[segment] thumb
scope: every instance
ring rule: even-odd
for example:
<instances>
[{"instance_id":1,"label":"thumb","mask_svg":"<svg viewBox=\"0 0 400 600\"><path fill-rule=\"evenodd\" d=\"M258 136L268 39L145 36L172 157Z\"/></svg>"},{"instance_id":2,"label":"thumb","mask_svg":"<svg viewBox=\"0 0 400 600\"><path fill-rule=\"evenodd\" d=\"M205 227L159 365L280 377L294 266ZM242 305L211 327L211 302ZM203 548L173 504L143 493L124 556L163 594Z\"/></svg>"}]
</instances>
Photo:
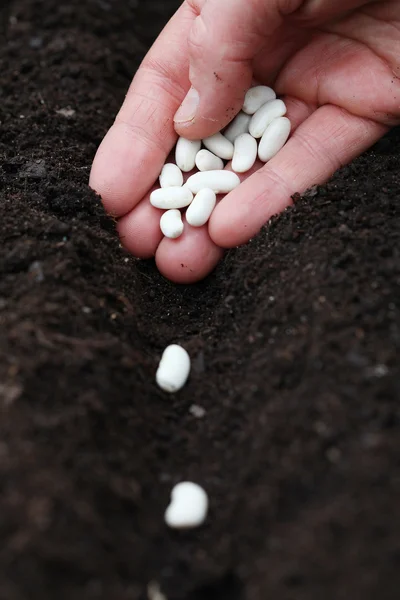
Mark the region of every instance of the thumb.
<instances>
[{"instance_id":1,"label":"thumb","mask_svg":"<svg viewBox=\"0 0 400 600\"><path fill-rule=\"evenodd\" d=\"M263 47L266 37L275 31L282 20L276 1L254 0L249 1L237 0L187 0L199 14L195 19L187 40L190 66L189 73L191 88L174 117L175 128L178 134L192 139L206 137L219 131L232 119L242 106L245 94L252 82L252 60Z\"/></svg>"}]
</instances>

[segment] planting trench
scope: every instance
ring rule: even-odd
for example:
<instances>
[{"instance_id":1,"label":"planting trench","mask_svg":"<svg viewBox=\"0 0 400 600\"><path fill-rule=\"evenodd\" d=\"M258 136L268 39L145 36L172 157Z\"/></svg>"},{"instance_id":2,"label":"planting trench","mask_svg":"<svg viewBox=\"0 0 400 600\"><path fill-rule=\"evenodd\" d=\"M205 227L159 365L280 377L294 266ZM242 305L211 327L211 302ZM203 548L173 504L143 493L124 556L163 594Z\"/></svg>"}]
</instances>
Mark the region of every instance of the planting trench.
<instances>
[{"instance_id":1,"label":"planting trench","mask_svg":"<svg viewBox=\"0 0 400 600\"><path fill-rule=\"evenodd\" d=\"M91 161L124 96L131 77L150 44L176 7L178 2L110 0L18 0L11 4L0 46L0 355L0 598L8 600L80 599L134 600L148 597L147 584L155 581L169 600L264 600L271 597L281 600L390 600L398 598L400 555L399 477L400 387L399 368L400 218L400 130L394 130L366 154L270 223L248 246L230 252L210 278L193 286L176 286L160 277L151 261L138 261L120 248L114 224L87 185ZM182 534L167 529L162 519L172 486L183 479L194 480L208 490L210 513L203 528ZM188 386L172 397L156 387L154 376L161 351L170 341L184 344L194 361ZM201 419L193 406L205 409Z\"/></svg>"}]
</instances>

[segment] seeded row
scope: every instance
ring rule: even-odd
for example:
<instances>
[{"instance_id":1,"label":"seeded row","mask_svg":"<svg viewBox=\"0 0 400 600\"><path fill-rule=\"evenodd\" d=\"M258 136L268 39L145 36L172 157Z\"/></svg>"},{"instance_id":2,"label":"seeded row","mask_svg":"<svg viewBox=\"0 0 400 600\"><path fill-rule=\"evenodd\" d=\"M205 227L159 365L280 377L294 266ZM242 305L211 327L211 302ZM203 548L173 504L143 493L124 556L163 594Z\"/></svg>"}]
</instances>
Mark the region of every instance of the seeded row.
<instances>
[{"instance_id":1,"label":"seeded row","mask_svg":"<svg viewBox=\"0 0 400 600\"><path fill-rule=\"evenodd\" d=\"M282 101L277 99L274 90L265 86L258 86L249 90L245 98L243 109L224 130L203 140L192 141L181 137L176 144L175 155L176 164L168 163L164 165L159 178L160 188L151 194L150 201L153 206L167 211L160 218L161 233L170 238L178 238L184 231L181 209L186 208L186 220L189 225L198 228L207 222L215 208L217 194L228 193L241 184L237 173L245 173L253 167L258 155L260 161L267 162L284 146L290 134L290 121L285 117L286 107ZM185 481L175 485L171 492L171 499L164 516L165 522L169 527L176 529L188 529L202 525L207 517L208 507L208 496L204 489L192 482ZM172 344L164 350L156 374L156 380L159 387L168 393L175 393L184 386L190 374L191 362L188 352L180 345ZM190 176L185 183L183 174L192 171L196 166L199 171ZM224 160L230 160L233 172L224 170Z\"/></svg>"},{"instance_id":2,"label":"seeded row","mask_svg":"<svg viewBox=\"0 0 400 600\"><path fill-rule=\"evenodd\" d=\"M208 497L206 492L196 483L185 481L178 484L172 489L170 502L165 512L164 519L167 526L176 529L188 529L197 527L203 524L206 518L208 510ZM180 390L185 384L190 374L191 362L188 352L181 346L177 344L171 344L163 352L156 374L156 382L161 389L168 393L174 393ZM176 212L180 214L178 209L171 209L162 216L161 221L168 219L169 213Z\"/></svg>"},{"instance_id":3,"label":"seeded row","mask_svg":"<svg viewBox=\"0 0 400 600\"><path fill-rule=\"evenodd\" d=\"M159 178L160 188L151 193L150 201L153 206L166 211L160 219L160 228L165 237L175 239L182 235L184 228L181 209L186 209L186 222L193 227L200 227L207 223L215 207L217 194L227 194L241 184L237 173L245 173L253 167L257 159L265 163L275 156L285 144L290 134L291 124L286 116L286 104L276 97L274 90L266 86L254 86L246 94L242 110L224 130L202 140L189 140L180 136L175 147L175 164L169 163L164 165ZM184 184L184 174L195 169L199 171L188 178ZM225 165L224 161L231 161L232 171L224 170Z\"/></svg>"}]
</instances>

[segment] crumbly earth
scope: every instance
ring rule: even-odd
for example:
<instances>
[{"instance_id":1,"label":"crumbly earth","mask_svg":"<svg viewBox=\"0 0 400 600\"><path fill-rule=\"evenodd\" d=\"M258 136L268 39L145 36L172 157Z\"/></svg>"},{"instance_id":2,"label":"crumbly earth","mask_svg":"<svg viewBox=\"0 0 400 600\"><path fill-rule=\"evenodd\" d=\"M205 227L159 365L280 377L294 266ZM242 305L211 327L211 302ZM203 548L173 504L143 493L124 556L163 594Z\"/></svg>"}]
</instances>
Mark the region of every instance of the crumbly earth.
<instances>
[{"instance_id":1,"label":"crumbly earth","mask_svg":"<svg viewBox=\"0 0 400 600\"><path fill-rule=\"evenodd\" d=\"M2 5L0 57L0 206L1 213L0 302L0 600L141 600L155 596L157 584L169 600L396 600L400 593L400 379L399 375L400 329L400 132L395 130L365 155L275 219L247 246L231 252L206 281L189 287L173 285L159 275L152 262L138 261L121 250L114 226L87 185L91 161L147 48L177 5L177 1L97 0L20 0ZM201 484L210 496L210 514L204 528L185 533L168 530L162 519L172 485L187 478ZM173 397L158 390L153 379L161 351L170 341L184 344L194 360L190 383Z\"/></svg>"}]
</instances>

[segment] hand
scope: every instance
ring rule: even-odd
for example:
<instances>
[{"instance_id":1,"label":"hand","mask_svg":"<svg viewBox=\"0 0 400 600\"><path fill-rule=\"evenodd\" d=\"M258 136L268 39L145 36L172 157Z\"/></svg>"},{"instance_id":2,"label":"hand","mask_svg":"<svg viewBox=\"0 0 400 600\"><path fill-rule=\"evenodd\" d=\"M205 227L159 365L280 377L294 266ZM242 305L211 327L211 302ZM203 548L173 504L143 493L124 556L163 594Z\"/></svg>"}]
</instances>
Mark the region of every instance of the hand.
<instances>
[{"instance_id":1,"label":"hand","mask_svg":"<svg viewBox=\"0 0 400 600\"><path fill-rule=\"evenodd\" d=\"M186 0L170 21L149 52L135 76L122 108L98 150L92 169L90 184L102 197L106 210L119 218L118 227L122 242L134 255L144 258L155 256L158 268L167 277L176 282L189 283L200 279L213 269L223 254L223 249L246 243L271 217L289 205L293 194L325 181L341 166L352 160L373 144L392 126L400 122L400 0L201 0ZM271 85L286 102L293 127L291 138L275 158L264 165L259 163L242 178L242 184L219 203L206 227L187 228L178 240L164 239L158 226L161 212L150 205L149 194L179 134L192 139L210 136L226 125L240 108L246 91L254 77L257 82ZM188 102L178 110L192 84Z\"/></svg>"}]
</instances>

